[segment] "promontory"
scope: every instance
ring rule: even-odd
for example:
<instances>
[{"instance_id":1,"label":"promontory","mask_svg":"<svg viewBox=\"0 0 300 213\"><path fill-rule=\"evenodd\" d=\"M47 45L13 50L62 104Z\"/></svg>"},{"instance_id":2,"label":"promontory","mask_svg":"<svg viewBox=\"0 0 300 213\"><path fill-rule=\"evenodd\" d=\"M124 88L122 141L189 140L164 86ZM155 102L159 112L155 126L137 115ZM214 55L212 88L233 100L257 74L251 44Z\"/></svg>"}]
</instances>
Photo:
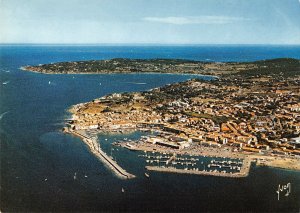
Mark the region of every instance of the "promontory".
<instances>
[{"instance_id":1,"label":"promontory","mask_svg":"<svg viewBox=\"0 0 300 213\"><path fill-rule=\"evenodd\" d=\"M33 66L29 65L22 68L25 70L48 74L88 74L111 73L170 73L193 74L213 75L217 76L242 72L251 72L251 74L268 74L269 72L276 73L284 73L288 70L289 75L293 75L300 71L300 60L288 58L283 58L250 62L208 62L188 60L178 59L135 59L115 58L117 59L103 60L77 61L73 62L61 62L46 64L42 64Z\"/></svg>"}]
</instances>

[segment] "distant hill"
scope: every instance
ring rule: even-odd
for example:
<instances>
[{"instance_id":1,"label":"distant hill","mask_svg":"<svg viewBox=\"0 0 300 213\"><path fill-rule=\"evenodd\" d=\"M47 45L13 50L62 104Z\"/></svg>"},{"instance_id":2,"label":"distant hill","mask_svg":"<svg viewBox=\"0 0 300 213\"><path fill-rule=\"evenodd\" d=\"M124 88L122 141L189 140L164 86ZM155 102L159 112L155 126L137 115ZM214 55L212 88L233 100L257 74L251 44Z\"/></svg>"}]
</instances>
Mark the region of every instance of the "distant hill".
<instances>
[{"instance_id":1,"label":"distant hill","mask_svg":"<svg viewBox=\"0 0 300 213\"><path fill-rule=\"evenodd\" d=\"M292 76L300 74L300 60L289 58L282 58L251 62L208 62L178 59L137 59L115 58L116 59L104 60L76 61L74 62L62 62L32 66L28 66L24 67L25 70L49 74L63 74L90 73L94 74L101 73L147 73L151 72L158 73L171 73L194 74L217 75L225 75L237 73L244 75L262 75L277 74L290 75Z\"/></svg>"},{"instance_id":2,"label":"distant hill","mask_svg":"<svg viewBox=\"0 0 300 213\"><path fill-rule=\"evenodd\" d=\"M256 68L249 70L242 71L241 73L247 75L264 75L275 74L279 74L287 76L291 76L300 75L300 60L295 59L291 58L279 58L275 59L265 60L260 61L252 62L258 65Z\"/></svg>"}]
</instances>

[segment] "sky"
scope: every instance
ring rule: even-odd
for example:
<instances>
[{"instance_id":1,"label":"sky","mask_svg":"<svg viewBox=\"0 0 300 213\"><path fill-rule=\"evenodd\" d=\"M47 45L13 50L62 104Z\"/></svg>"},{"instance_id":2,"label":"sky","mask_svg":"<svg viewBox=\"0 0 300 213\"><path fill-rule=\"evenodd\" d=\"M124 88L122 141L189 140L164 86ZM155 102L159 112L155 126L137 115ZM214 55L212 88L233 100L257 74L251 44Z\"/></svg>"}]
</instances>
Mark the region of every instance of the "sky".
<instances>
[{"instance_id":1,"label":"sky","mask_svg":"<svg viewBox=\"0 0 300 213\"><path fill-rule=\"evenodd\" d=\"M18 43L95 44L99 43L119 44L300 44L300 0L0 0L0 43Z\"/></svg>"}]
</instances>

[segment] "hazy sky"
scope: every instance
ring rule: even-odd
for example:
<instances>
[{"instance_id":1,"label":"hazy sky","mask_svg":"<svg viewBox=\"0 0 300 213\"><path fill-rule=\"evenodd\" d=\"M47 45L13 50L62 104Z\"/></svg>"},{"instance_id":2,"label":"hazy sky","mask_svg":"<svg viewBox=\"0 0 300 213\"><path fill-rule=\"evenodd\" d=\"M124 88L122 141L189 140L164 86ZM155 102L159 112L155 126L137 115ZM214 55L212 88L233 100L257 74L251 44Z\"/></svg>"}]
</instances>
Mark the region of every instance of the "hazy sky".
<instances>
[{"instance_id":1,"label":"hazy sky","mask_svg":"<svg viewBox=\"0 0 300 213\"><path fill-rule=\"evenodd\" d=\"M0 0L0 43L136 43L201 44L215 44L219 43L228 44L300 44L300 0Z\"/></svg>"}]
</instances>

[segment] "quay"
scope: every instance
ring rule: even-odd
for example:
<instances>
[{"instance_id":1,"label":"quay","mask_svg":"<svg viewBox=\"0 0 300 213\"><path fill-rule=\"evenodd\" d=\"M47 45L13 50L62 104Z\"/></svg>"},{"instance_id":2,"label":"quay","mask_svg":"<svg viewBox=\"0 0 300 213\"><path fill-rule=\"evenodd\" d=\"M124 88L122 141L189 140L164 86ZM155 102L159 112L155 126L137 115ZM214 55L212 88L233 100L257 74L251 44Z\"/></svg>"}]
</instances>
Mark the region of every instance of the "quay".
<instances>
[{"instance_id":1,"label":"quay","mask_svg":"<svg viewBox=\"0 0 300 213\"><path fill-rule=\"evenodd\" d=\"M172 155L174 156L172 156L166 161L166 165L167 165L176 159L175 154Z\"/></svg>"},{"instance_id":2,"label":"quay","mask_svg":"<svg viewBox=\"0 0 300 213\"><path fill-rule=\"evenodd\" d=\"M94 139L91 138L77 131L75 131L68 129L64 129L64 132L72 134L81 138L86 145L88 145L89 148L92 153L106 165L115 173L118 177L126 179L130 179L135 178L135 175L131 174L126 171L121 167L111 158L103 151L101 150L100 145L95 142Z\"/></svg>"},{"instance_id":3,"label":"quay","mask_svg":"<svg viewBox=\"0 0 300 213\"><path fill-rule=\"evenodd\" d=\"M216 176L225 177L237 178L246 177L248 176L251 164L251 160L246 158L245 158L240 172L234 173L227 173L215 171L208 171L194 170L178 169L173 167L169 167L151 166L146 166L145 168L150 171L164 172L175 173L189 174L202 175Z\"/></svg>"}]
</instances>

